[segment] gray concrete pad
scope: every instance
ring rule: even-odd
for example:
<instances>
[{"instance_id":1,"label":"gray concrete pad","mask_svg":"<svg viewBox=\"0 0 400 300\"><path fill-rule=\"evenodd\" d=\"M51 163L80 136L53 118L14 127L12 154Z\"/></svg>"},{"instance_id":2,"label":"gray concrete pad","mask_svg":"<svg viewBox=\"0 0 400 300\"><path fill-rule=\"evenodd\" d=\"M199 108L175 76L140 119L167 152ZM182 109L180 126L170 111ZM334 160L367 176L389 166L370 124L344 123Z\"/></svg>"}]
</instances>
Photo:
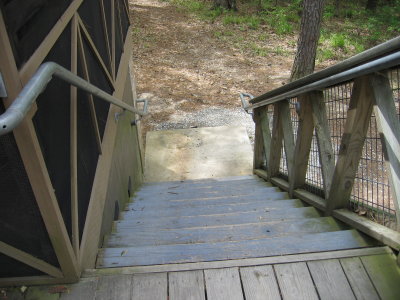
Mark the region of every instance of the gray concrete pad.
<instances>
[{"instance_id":1,"label":"gray concrete pad","mask_svg":"<svg viewBox=\"0 0 400 300\"><path fill-rule=\"evenodd\" d=\"M253 151L246 130L245 126L223 126L219 127L211 127L184 129L153 131L147 133L146 142L145 169L145 178L148 182L171 181L193 179L213 178L245 175L252 174L252 167Z\"/></svg>"}]
</instances>

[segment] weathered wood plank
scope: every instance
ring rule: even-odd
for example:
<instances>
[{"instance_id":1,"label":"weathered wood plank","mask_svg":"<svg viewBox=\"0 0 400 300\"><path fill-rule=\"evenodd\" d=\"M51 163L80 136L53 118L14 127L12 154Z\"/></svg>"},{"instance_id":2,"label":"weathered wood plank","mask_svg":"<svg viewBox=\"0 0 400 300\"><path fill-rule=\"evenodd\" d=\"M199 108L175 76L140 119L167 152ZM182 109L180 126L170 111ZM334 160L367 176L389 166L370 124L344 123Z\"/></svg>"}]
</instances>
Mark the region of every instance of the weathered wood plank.
<instances>
[{"instance_id":1,"label":"weathered wood plank","mask_svg":"<svg viewBox=\"0 0 400 300\"><path fill-rule=\"evenodd\" d=\"M304 207L304 204L300 200L294 199L286 200L270 200L258 201L243 203L232 203L217 205L192 206L188 205L183 206L174 206L170 207L166 206L163 210L158 210L151 206L148 209L145 203L141 208L134 208L129 206L121 216L120 219L132 218L144 216L147 217L162 217L185 216L208 215L226 213L240 212L259 211L274 210L282 208L287 208Z\"/></svg>"},{"instance_id":2,"label":"weathered wood plank","mask_svg":"<svg viewBox=\"0 0 400 300\"><path fill-rule=\"evenodd\" d=\"M98 281L98 278L88 278L83 280L82 280L75 284L68 286L67 287L69 291L68 293L63 293L61 296L60 300L93 300L95 299L96 289Z\"/></svg>"},{"instance_id":3,"label":"weathered wood plank","mask_svg":"<svg viewBox=\"0 0 400 300\"><path fill-rule=\"evenodd\" d=\"M208 300L243 300L243 297L240 279L238 268L228 268L226 269L218 269L204 270L205 280Z\"/></svg>"},{"instance_id":4,"label":"weathered wood plank","mask_svg":"<svg viewBox=\"0 0 400 300\"><path fill-rule=\"evenodd\" d=\"M253 169L261 168L263 164L264 160L264 148L263 141L262 128L260 122L260 110L265 109L263 108L258 108L260 109L255 109L253 112L253 120L255 124L255 131L254 144L253 165Z\"/></svg>"},{"instance_id":5,"label":"weathered wood plank","mask_svg":"<svg viewBox=\"0 0 400 300\"><path fill-rule=\"evenodd\" d=\"M283 140L283 131L282 122L279 111L279 107L278 103L273 105L274 112L273 110L273 124L271 138L271 149L274 149L274 151L270 151L270 155L268 161L268 176L272 177L276 176L279 172L279 168L281 157L281 152Z\"/></svg>"},{"instance_id":6,"label":"weathered wood plank","mask_svg":"<svg viewBox=\"0 0 400 300\"><path fill-rule=\"evenodd\" d=\"M371 256L361 257L361 260L378 293L381 299L398 299L400 294L400 269L398 265L397 267L395 256L387 254L385 255L377 255Z\"/></svg>"},{"instance_id":7,"label":"weathered wood plank","mask_svg":"<svg viewBox=\"0 0 400 300\"><path fill-rule=\"evenodd\" d=\"M217 205L230 204L249 203L262 201L279 200L284 200L288 199L288 194L285 192L273 192L271 193L255 193L251 195L242 196L244 195L226 196L228 195L216 196L204 197L188 199L166 200L155 197L154 199L149 200L145 198L138 198L134 199L134 202L128 205L128 209L143 209L143 207L156 207L160 208L169 207L182 207L186 206L191 207L195 207L207 205Z\"/></svg>"},{"instance_id":8,"label":"weathered wood plank","mask_svg":"<svg viewBox=\"0 0 400 300\"><path fill-rule=\"evenodd\" d=\"M272 266L258 266L254 267L250 267L240 268L240 272L242 281L245 298L247 300L261 300L265 299L274 300L279 300L281 299L279 290Z\"/></svg>"},{"instance_id":9,"label":"weathered wood plank","mask_svg":"<svg viewBox=\"0 0 400 300\"><path fill-rule=\"evenodd\" d=\"M321 166L325 194L325 198L328 198L330 190L335 166L334 163L334 156L331 139L330 132L324 99L323 92L317 91L311 94L312 115L316 133L318 144L319 158Z\"/></svg>"},{"instance_id":10,"label":"weathered wood plank","mask_svg":"<svg viewBox=\"0 0 400 300\"><path fill-rule=\"evenodd\" d=\"M338 258L356 257L361 256L386 254L392 252L390 248L385 246L386 247L359 248L359 249L342 250L290 255L283 255L267 257L237 259L217 261L188 263L170 264L144 266L122 267L118 267L99 269L88 269L83 273L83 277L95 277L104 275L127 274L155 273L166 272L171 272L220 268L236 267L255 266L274 264L309 261Z\"/></svg>"},{"instance_id":11,"label":"weathered wood plank","mask_svg":"<svg viewBox=\"0 0 400 300\"><path fill-rule=\"evenodd\" d=\"M275 220L309 218L316 218L321 216L316 209L312 207L300 207L298 208L285 208L268 211L260 212L228 213L214 215L179 217L162 217L155 219L145 218L136 218L133 220L124 220L115 222L115 229L126 228L146 228L171 229L183 228L204 227L227 225L232 225L248 223L257 223Z\"/></svg>"},{"instance_id":12,"label":"weathered wood plank","mask_svg":"<svg viewBox=\"0 0 400 300\"><path fill-rule=\"evenodd\" d=\"M215 178L195 179L188 179L172 181L160 182L150 182L148 181L143 183L143 187L155 187L175 185L177 184L182 185L190 185L203 184L216 183L227 182L245 180L255 180L259 181L260 180L257 176L251 175L241 175L239 176L219 177Z\"/></svg>"},{"instance_id":13,"label":"weathered wood plank","mask_svg":"<svg viewBox=\"0 0 400 300\"><path fill-rule=\"evenodd\" d=\"M125 300L130 300L132 296L132 283L133 277L128 275L112 275L114 276L99 277L99 279L96 290L96 300L108 300L112 299Z\"/></svg>"},{"instance_id":14,"label":"weathered wood plank","mask_svg":"<svg viewBox=\"0 0 400 300\"><path fill-rule=\"evenodd\" d=\"M270 238L298 233L326 232L342 230L340 225L332 218L326 217L324 218L314 218L303 220L276 221L263 223L255 223L239 225L207 228L184 229L172 230L153 230L155 229L144 230L140 229L136 230L131 228L124 230L120 230L115 234L111 234L104 245L104 247L119 247L160 245L198 243L211 243L229 241L248 240L266 238Z\"/></svg>"},{"instance_id":15,"label":"weathered wood plank","mask_svg":"<svg viewBox=\"0 0 400 300\"><path fill-rule=\"evenodd\" d=\"M132 289L132 300L147 300L152 299L167 300L168 295L167 294L168 292L167 273L160 273L156 274L139 274L133 276Z\"/></svg>"},{"instance_id":16,"label":"weathered wood plank","mask_svg":"<svg viewBox=\"0 0 400 300\"><path fill-rule=\"evenodd\" d=\"M233 242L227 242L208 244L188 244L133 247L111 248L100 249L97 264L98 268L111 267L150 265L176 263L182 263L246 258L307 253L314 252L340 250L367 247L374 245L374 243L354 230L345 230L336 232L305 234L267 239Z\"/></svg>"},{"instance_id":17,"label":"weathered wood plank","mask_svg":"<svg viewBox=\"0 0 400 300\"><path fill-rule=\"evenodd\" d=\"M393 195L393 201L396 211L398 229L400 230L400 123L398 118L397 111L393 97L393 92L388 77L379 73L372 76L371 80L375 103L375 114L382 145L387 168L390 173L390 179Z\"/></svg>"},{"instance_id":18,"label":"weathered wood plank","mask_svg":"<svg viewBox=\"0 0 400 300\"><path fill-rule=\"evenodd\" d=\"M268 160L270 156L271 144L271 133L269 123L270 123L268 113L268 107L266 107L261 110L260 117L260 124L262 132L263 141L265 158L266 160L266 167L268 170Z\"/></svg>"},{"instance_id":19,"label":"weathered wood plank","mask_svg":"<svg viewBox=\"0 0 400 300\"><path fill-rule=\"evenodd\" d=\"M319 261L307 262L310 272L314 281L320 297L323 299L356 299L348 282L338 259L333 260L325 260Z\"/></svg>"},{"instance_id":20,"label":"weathered wood plank","mask_svg":"<svg viewBox=\"0 0 400 300\"><path fill-rule=\"evenodd\" d=\"M293 160L293 174L292 181L289 180L290 185L290 189L289 194L292 195L294 190L304 185L309 162L309 155L313 136L314 126L312 115L311 95L306 94L299 96L298 101L300 105L299 120L297 135L294 151L295 154Z\"/></svg>"},{"instance_id":21,"label":"weathered wood plank","mask_svg":"<svg viewBox=\"0 0 400 300\"><path fill-rule=\"evenodd\" d=\"M285 100L278 103L281 122L283 133L284 146L289 182L293 182L294 170L294 159L295 149L293 129L290 109L289 105L289 101Z\"/></svg>"},{"instance_id":22,"label":"weathered wood plank","mask_svg":"<svg viewBox=\"0 0 400 300\"><path fill-rule=\"evenodd\" d=\"M288 300L292 299L295 300L305 299L303 300L319 299L309 272L306 263L302 262L297 263L275 265L274 267L276 274L277 279L283 299Z\"/></svg>"},{"instance_id":23,"label":"weathered wood plank","mask_svg":"<svg viewBox=\"0 0 400 300\"><path fill-rule=\"evenodd\" d=\"M169 273L169 299L174 300L205 300L205 295L204 280L203 271L197 271L175 272Z\"/></svg>"},{"instance_id":24,"label":"weathered wood plank","mask_svg":"<svg viewBox=\"0 0 400 300\"><path fill-rule=\"evenodd\" d=\"M350 101L349 108L340 147L339 155L332 180L332 184L335 188L330 191L327 206L327 214L331 214L334 209L347 207L352 190L356 173L358 169L359 163L362 153L364 142L368 128L373 107L372 94L370 86L370 77L364 76L354 80L353 90Z\"/></svg>"},{"instance_id":25,"label":"weathered wood plank","mask_svg":"<svg viewBox=\"0 0 400 300\"><path fill-rule=\"evenodd\" d=\"M370 279L367 274L361 261L357 256L352 258L348 258L340 259L341 264L348 280L355 295L357 299L374 299L378 300L379 297Z\"/></svg>"}]
</instances>

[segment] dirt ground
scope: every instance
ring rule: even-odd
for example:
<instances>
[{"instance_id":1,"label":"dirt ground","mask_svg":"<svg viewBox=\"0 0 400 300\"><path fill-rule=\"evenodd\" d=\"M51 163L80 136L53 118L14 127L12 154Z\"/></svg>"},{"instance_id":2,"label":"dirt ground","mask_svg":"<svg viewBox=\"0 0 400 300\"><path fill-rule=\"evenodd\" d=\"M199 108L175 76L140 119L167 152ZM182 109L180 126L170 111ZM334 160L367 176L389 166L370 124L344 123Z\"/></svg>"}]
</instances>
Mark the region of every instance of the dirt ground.
<instances>
[{"instance_id":1,"label":"dirt ground","mask_svg":"<svg viewBox=\"0 0 400 300\"><path fill-rule=\"evenodd\" d=\"M294 56L297 36L278 36L266 28L263 34L263 43L267 43L270 51L266 56L254 55L255 42L260 42L260 33L254 30L232 26L228 28L222 24L202 20L173 6L168 2L156 0L130 0L131 21L134 26L133 33L134 46L133 53L134 70L137 83L137 91L139 96L144 93L150 100L150 115L143 120L143 131L155 129L160 122L167 122L175 116L214 107L231 109L240 107L239 92L247 92L256 96L278 87L287 82Z\"/></svg>"}]
</instances>

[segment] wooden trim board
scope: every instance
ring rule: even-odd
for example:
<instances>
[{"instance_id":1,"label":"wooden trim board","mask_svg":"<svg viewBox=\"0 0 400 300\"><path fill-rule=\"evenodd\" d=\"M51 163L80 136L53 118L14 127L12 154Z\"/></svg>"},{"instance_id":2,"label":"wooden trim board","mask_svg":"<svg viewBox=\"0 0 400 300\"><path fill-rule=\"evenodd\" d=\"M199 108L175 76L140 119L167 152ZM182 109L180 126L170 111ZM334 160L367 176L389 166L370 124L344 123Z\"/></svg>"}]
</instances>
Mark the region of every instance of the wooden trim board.
<instances>
[{"instance_id":1,"label":"wooden trim board","mask_svg":"<svg viewBox=\"0 0 400 300\"><path fill-rule=\"evenodd\" d=\"M253 258L244 259L193 263L172 264L145 266L98 269L87 269L82 275L82 277L93 277L106 275L125 274L155 273L160 272L170 272L196 270L234 267L251 266L288 263L304 261L324 260L325 259L342 258L393 253L389 247L374 247L370 248L356 249L311 253L291 255L267 257Z\"/></svg>"}]
</instances>

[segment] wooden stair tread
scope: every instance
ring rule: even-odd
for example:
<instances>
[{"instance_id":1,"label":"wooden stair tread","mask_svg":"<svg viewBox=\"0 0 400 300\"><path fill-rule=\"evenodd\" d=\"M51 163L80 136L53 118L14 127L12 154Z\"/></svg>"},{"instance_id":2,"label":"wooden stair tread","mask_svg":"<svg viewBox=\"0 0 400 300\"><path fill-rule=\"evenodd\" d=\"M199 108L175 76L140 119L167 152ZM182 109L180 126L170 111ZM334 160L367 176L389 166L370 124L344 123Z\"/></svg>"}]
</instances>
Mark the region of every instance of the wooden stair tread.
<instances>
[{"instance_id":1,"label":"wooden stair tread","mask_svg":"<svg viewBox=\"0 0 400 300\"><path fill-rule=\"evenodd\" d=\"M117 230L121 228L144 228L148 227L156 229L188 228L199 227L203 227L223 225L228 225L263 222L275 220L285 220L307 218L315 218L320 217L320 213L313 207L302 207L298 208L288 208L257 212L258 211L228 213L211 215L182 217L167 217L149 218L145 217L141 218L135 218L131 220L123 220L115 222L115 227Z\"/></svg>"},{"instance_id":2,"label":"wooden stair tread","mask_svg":"<svg viewBox=\"0 0 400 300\"><path fill-rule=\"evenodd\" d=\"M243 175L241 176L222 177L216 178L192 179L181 180L173 181L151 182L144 182L142 186L144 187L151 186L163 186L173 184L173 185L178 184L197 184L213 182L213 183L220 182L230 181L247 180L255 180L262 181L259 176L253 175Z\"/></svg>"},{"instance_id":3,"label":"wooden stair tread","mask_svg":"<svg viewBox=\"0 0 400 300\"><path fill-rule=\"evenodd\" d=\"M100 249L97 264L97 268L148 265L223 260L254 257L262 257L293 254L360 248L373 246L376 243L355 230L343 230L338 231L298 235L246 241L196 244L163 245L157 246L128 247Z\"/></svg>"},{"instance_id":4,"label":"wooden stair tread","mask_svg":"<svg viewBox=\"0 0 400 300\"><path fill-rule=\"evenodd\" d=\"M331 217L323 217L319 218L314 218L298 220L280 221L273 221L269 222L219 226L210 228L205 227L201 228L187 229L155 230L152 228L145 230L141 229L121 229L116 233L110 235L107 239L106 243L107 247L127 247L131 245L141 246L179 244L202 243L213 243L225 241L231 241L248 240L266 238L303 233L308 233L325 232L342 230L343 226L341 225Z\"/></svg>"},{"instance_id":5,"label":"wooden stair tread","mask_svg":"<svg viewBox=\"0 0 400 300\"><path fill-rule=\"evenodd\" d=\"M297 199L293 199L289 200L270 200L258 201L247 203L225 203L210 205L194 206L190 205L170 206L166 206L162 209L155 209L154 207L145 205L133 207L129 206L120 216L121 219L124 219L140 217L168 217L189 216L219 214L226 212L226 213L241 212L273 210L277 209L288 208L304 207L303 202Z\"/></svg>"}]
</instances>

